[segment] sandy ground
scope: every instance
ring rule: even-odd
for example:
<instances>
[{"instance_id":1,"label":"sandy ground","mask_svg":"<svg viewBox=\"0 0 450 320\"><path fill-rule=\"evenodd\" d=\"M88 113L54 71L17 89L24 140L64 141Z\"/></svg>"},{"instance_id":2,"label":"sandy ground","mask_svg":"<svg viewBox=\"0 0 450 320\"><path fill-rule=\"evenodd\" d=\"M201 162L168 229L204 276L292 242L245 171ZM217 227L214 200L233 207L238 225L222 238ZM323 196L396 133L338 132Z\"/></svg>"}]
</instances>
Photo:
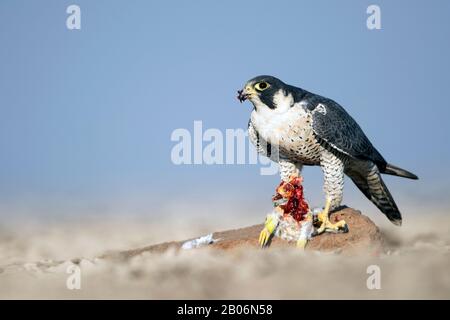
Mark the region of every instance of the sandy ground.
<instances>
[{"instance_id":1,"label":"sandy ground","mask_svg":"<svg viewBox=\"0 0 450 320\"><path fill-rule=\"evenodd\" d=\"M364 255L351 257L327 253L302 252L294 248L272 248L268 250L240 249L227 251L206 249L185 251L170 250L161 254L146 252L126 260L105 260L95 258L111 250L127 250L165 241L180 240L219 230L238 227L236 220L207 219L200 217L184 221L167 217L154 220L113 218L95 218L78 222L72 220L40 223L1 223L0 228L0 298L75 299L86 298L167 299L194 298L217 299L237 298L241 299L327 299L334 298L353 299L450 298L450 218L444 213L423 218L410 217L402 228L386 226L381 228L390 251L377 257ZM381 289L368 290L367 285L367 268L372 265L380 266L381 276ZM81 290L69 290L66 284L73 262L79 263ZM262 221L251 217L246 220L240 218L239 223L255 224Z\"/></svg>"}]
</instances>

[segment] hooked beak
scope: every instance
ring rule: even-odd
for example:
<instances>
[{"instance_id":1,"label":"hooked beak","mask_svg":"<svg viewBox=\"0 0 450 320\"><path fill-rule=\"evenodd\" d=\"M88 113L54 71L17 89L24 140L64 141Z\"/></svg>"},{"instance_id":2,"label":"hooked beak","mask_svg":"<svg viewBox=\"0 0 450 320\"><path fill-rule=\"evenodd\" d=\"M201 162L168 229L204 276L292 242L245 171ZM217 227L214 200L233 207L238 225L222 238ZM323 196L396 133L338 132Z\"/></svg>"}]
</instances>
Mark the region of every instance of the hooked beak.
<instances>
[{"instance_id":1,"label":"hooked beak","mask_svg":"<svg viewBox=\"0 0 450 320\"><path fill-rule=\"evenodd\" d=\"M237 99L242 103L243 101L247 100L249 95L246 93L245 93L243 89L237 91L238 93Z\"/></svg>"}]
</instances>

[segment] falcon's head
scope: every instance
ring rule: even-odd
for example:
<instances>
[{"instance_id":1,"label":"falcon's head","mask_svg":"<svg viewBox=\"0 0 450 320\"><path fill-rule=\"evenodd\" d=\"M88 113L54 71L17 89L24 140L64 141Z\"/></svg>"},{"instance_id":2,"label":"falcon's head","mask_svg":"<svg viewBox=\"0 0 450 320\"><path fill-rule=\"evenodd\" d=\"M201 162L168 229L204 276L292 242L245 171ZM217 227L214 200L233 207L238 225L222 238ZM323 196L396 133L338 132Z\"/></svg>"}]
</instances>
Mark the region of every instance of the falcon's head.
<instances>
[{"instance_id":1,"label":"falcon's head","mask_svg":"<svg viewBox=\"0 0 450 320\"><path fill-rule=\"evenodd\" d=\"M257 111L268 108L269 109L280 112L286 111L293 103L292 87L284 83L280 80L272 76L262 75L264 76L259 76L252 79L247 82L242 90L238 90L238 95L237 97L241 103L246 100L250 100Z\"/></svg>"}]
</instances>

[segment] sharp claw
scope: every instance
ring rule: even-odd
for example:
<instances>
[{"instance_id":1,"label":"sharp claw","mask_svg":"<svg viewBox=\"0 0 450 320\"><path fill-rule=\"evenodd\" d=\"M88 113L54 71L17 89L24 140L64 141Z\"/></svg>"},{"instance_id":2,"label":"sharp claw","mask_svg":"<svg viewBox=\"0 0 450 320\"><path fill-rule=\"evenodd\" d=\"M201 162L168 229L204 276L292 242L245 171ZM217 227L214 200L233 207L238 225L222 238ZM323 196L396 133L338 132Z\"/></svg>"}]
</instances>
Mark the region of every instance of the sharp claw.
<instances>
[{"instance_id":1,"label":"sharp claw","mask_svg":"<svg viewBox=\"0 0 450 320\"><path fill-rule=\"evenodd\" d=\"M264 224L264 228L261 232L259 236L259 241L258 241L260 246L263 247L267 246L270 239L273 233L274 233L279 221L277 216L271 215L269 215L266 219L265 223Z\"/></svg>"},{"instance_id":2,"label":"sharp claw","mask_svg":"<svg viewBox=\"0 0 450 320\"><path fill-rule=\"evenodd\" d=\"M343 228L343 233L348 233L349 231L348 225L346 223Z\"/></svg>"},{"instance_id":3,"label":"sharp claw","mask_svg":"<svg viewBox=\"0 0 450 320\"><path fill-rule=\"evenodd\" d=\"M345 233L349 232L349 229L347 224L343 220L335 224L333 224L328 221L323 222L319 229L315 231L314 235L318 235L325 232L336 233Z\"/></svg>"},{"instance_id":4,"label":"sharp claw","mask_svg":"<svg viewBox=\"0 0 450 320\"><path fill-rule=\"evenodd\" d=\"M270 235L269 234L268 230L265 228L261 231L259 239L259 243L262 248L265 247L268 241Z\"/></svg>"},{"instance_id":5,"label":"sharp claw","mask_svg":"<svg viewBox=\"0 0 450 320\"><path fill-rule=\"evenodd\" d=\"M334 229L339 233L345 233L349 231L347 223L343 220L341 220L334 224L334 225L330 223L333 228Z\"/></svg>"},{"instance_id":6,"label":"sharp claw","mask_svg":"<svg viewBox=\"0 0 450 320\"><path fill-rule=\"evenodd\" d=\"M320 227L315 231L313 235L315 236L325 232L338 233L347 233L349 230L348 226L344 220L339 221L334 224L330 222L328 214L329 212L331 200L327 199L325 207L323 211L318 214L318 219L321 223Z\"/></svg>"}]
</instances>

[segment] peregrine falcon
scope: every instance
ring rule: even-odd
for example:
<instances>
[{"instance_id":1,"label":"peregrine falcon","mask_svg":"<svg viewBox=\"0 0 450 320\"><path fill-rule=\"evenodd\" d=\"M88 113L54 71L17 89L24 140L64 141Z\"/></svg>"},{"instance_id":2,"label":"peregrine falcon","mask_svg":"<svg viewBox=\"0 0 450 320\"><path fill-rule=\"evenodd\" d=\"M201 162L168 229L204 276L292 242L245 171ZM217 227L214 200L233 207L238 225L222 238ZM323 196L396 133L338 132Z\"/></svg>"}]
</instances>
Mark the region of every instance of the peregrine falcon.
<instances>
[{"instance_id":1,"label":"peregrine falcon","mask_svg":"<svg viewBox=\"0 0 450 320\"><path fill-rule=\"evenodd\" d=\"M335 101L287 84L272 76L258 76L248 81L243 89L238 91L238 99L242 102L248 99L254 106L248 125L249 138L259 152L279 164L282 181L288 181L292 175L299 175L304 165L321 166L324 177L324 190L326 197L326 203L324 213L328 217L330 211L340 206L343 198L344 174L350 177L362 193L378 207L393 224L401 226L402 218L396 203L382 179L381 173L412 179L419 179L416 175L388 163L372 144L354 119ZM326 220L328 229L339 228Z\"/></svg>"}]
</instances>

